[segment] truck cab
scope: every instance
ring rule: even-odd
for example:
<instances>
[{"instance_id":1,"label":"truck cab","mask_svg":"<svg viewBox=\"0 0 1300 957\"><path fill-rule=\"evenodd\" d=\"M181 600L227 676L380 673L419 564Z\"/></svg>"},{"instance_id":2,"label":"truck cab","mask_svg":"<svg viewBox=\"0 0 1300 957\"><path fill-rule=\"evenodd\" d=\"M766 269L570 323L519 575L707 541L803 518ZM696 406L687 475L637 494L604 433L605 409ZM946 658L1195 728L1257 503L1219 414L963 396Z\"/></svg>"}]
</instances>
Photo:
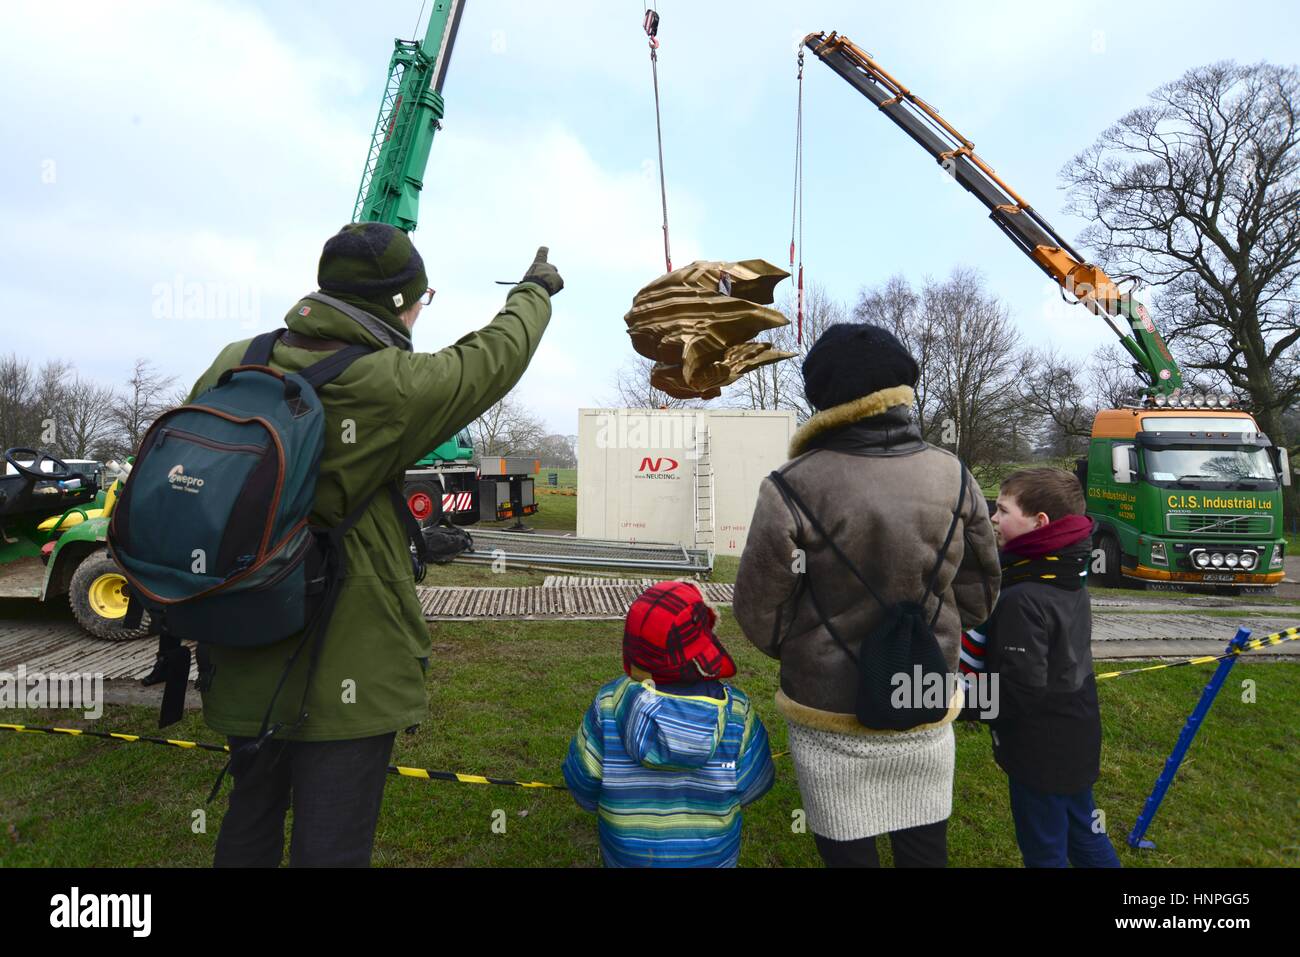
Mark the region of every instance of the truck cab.
<instances>
[{"instance_id":1,"label":"truck cab","mask_svg":"<svg viewBox=\"0 0 1300 957\"><path fill-rule=\"evenodd\" d=\"M1291 483L1286 451L1275 447L1248 412L1227 407L1228 399L1197 397L1199 403L1183 405L1161 399L1166 404L1100 411L1095 417L1088 458L1079 462L1090 515L1097 523L1095 544L1102 564L1094 569L1105 584L1118 587L1126 580L1235 586L1274 586L1284 579L1285 540L1283 534L1282 487Z\"/></svg>"}]
</instances>

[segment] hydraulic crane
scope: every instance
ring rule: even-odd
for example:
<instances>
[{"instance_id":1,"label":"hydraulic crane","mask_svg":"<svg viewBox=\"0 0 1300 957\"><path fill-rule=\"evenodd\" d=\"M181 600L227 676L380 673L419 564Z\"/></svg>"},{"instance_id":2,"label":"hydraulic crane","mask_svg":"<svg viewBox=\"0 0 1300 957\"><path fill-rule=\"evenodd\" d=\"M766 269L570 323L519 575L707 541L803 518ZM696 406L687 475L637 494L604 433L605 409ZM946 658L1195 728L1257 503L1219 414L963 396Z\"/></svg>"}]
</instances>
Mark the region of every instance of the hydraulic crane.
<instances>
[{"instance_id":1,"label":"hydraulic crane","mask_svg":"<svg viewBox=\"0 0 1300 957\"><path fill-rule=\"evenodd\" d=\"M1099 267L1089 263L975 153L973 143L879 65L872 56L839 34L811 33L803 44L873 103L987 208L997 226L1067 294L1107 321L1135 362L1135 370L1146 382L1144 403L1096 412L1087 457L1077 461L1077 473L1086 496L1087 514L1096 521L1095 545L1105 559L1099 571L1103 583L1116 586L1129 579L1167 583L1217 584L1226 588L1270 586L1282 581L1285 543L1281 533L1282 486L1292 483L1286 450L1275 447L1248 412L1232 408L1231 397L1182 393L1179 369L1146 310Z\"/></svg>"},{"instance_id":2,"label":"hydraulic crane","mask_svg":"<svg viewBox=\"0 0 1300 957\"><path fill-rule=\"evenodd\" d=\"M1178 391L1183 383L1179 369L1145 308L1098 266L1087 262L1050 224L1008 185L975 152L973 143L942 118L936 110L889 74L871 55L840 34L817 32L804 37L804 45L878 107L880 111L930 154L955 180L989 209L990 217L1017 246L1075 300L1106 320L1136 363L1136 370L1146 381L1148 395L1170 395ZM1126 322L1132 333L1124 332L1118 322Z\"/></svg>"},{"instance_id":3,"label":"hydraulic crane","mask_svg":"<svg viewBox=\"0 0 1300 957\"><path fill-rule=\"evenodd\" d=\"M464 6L464 0L435 0L423 41L396 39L386 83L354 209L353 222L383 222L409 232L417 227L419 196L433 141L444 113L442 89Z\"/></svg>"},{"instance_id":4,"label":"hydraulic crane","mask_svg":"<svg viewBox=\"0 0 1300 957\"><path fill-rule=\"evenodd\" d=\"M353 222L383 222L409 232L418 226L420 194L433 143L445 112L442 91L466 0L434 0L423 41L395 39L387 78L353 212ZM532 493L537 460L495 456L475 467L470 433L467 429L440 444L407 470L404 488L407 505L419 521L430 521L444 514L457 525L471 524L480 520L519 519L538 510Z\"/></svg>"}]
</instances>

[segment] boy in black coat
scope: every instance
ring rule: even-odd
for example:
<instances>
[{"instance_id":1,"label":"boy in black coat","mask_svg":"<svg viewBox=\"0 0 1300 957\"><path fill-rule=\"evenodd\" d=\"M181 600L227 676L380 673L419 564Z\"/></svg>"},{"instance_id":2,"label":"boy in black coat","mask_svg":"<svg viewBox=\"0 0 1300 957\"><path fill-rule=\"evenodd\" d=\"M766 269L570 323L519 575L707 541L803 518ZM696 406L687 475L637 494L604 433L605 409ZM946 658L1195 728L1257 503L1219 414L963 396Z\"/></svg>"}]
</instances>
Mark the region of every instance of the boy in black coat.
<instances>
[{"instance_id":1,"label":"boy in black coat","mask_svg":"<svg viewBox=\"0 0 1300 957\"><path fill-rule=\"evenodd\" d=\"M1008 775L1017 840L1026 867L1117 867L1121 865L1093 803L1092 787L1099 775L1101 725L1091 651L1091 615L1086 580L1091 553L1092 521L1086 517L1083 491L1074 475L1058 468L1033 468L1016 472L1003 482L992 521L1002 551L1002 593L989 621L977 630L987 637L986 662L988 671L999 675L997 716L991 720L995 760Z\"/></svg>"}]
</instances>

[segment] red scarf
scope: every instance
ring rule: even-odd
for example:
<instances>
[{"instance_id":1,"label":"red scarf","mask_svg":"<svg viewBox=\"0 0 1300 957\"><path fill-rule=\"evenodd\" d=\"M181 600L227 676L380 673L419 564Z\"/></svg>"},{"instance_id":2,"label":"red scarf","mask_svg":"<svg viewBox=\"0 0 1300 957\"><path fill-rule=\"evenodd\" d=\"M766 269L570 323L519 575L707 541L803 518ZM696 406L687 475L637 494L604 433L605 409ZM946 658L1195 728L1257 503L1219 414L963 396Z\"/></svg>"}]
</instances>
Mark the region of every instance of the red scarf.
<instances>
[{"instance_id":1,"label":"red scarf","mask_svg":"<svg viewBox=\"0 0 1300 957\"><path fill-rule=\"evenodd\" d=\"M1035 559L1056 553L1090 536L1093 529L1093 520L1085 515L1069 515L1010 540L1004 545L1003 550L1028 559Z\"/></svg>"}]
</instances>

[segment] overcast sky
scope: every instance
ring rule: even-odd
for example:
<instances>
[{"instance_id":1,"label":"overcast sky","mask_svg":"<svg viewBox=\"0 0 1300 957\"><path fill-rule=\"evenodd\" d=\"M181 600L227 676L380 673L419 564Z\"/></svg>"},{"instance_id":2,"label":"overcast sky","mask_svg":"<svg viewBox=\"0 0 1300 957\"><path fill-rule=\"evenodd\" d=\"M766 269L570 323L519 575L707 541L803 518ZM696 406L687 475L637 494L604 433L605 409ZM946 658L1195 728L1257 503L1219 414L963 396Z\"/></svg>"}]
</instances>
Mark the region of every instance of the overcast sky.
<instances>
[{"instance_id":1,"label":"overcast sky","mask_svg":"<svg viewBox=\"0 0 1300 957\"><path fill-rule=\"evenodd\" d=\"M6 1L0 7L0 298L5 310L2 347L39 362L57 355L104 382L121 382L136 356L146 356L188 388L224 344L276 326L299 296L313 289L320 246L349 219L395 36L412 36L419 0L248 2L205 0ZM1290 3L1042 3L680 2L661 0L660 73L674 261L759 258L786 264L790 229L797 37L818 29L844 32L975 142L978 152L1068 238L1086 225L1061 213L1060 167L1157 86L1216 58L1293 64L1300 46L1300 18ZM663 271L652 93L640 4L631 0L468 0L444 93L448 111L426 174L417 243L439 295L415 328L416 349L434 351L489 321L504 297L494 280L517 278L543 243L567 281L543 344L520 386L522 396L557 433L576 433L578 408L609 400L614 369L632 355L622 319L635 291ZM1054 287L997 230L980 206L845 82L810 55L805 83L806 275L844 302L897 271L917 282L961 265L978 267L1007 304L1028 345L1056 344L1081 360L1112 336L1100 319L1061 304ZM207 298L192 316L195 284Z\"/></svg>"}]
</instances>

